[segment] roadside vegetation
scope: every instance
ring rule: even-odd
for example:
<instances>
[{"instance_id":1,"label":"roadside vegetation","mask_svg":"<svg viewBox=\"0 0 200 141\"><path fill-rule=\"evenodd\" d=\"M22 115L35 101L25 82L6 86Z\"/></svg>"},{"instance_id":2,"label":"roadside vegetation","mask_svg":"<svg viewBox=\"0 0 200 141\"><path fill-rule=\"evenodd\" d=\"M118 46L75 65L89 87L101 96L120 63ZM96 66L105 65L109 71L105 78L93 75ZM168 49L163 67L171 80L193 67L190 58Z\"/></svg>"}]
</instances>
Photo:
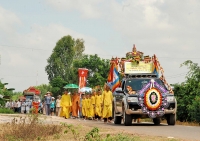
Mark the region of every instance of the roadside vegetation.
<instances>
[{"instance_id":1,"label":"roadside vegetation","mask_svg":"<svg viewBox=\"0 0 200 141\"><path fill-rule=\"evenodd\" d=\"M41 120L38 115L33 115L31 114L27 116L22 118L22 117L15 118L9 123L4 124L0 124L0 137L1 141L62 141L66 140L73 141L161 141L159 140L166 141L180 141L177 139L170 139L162 137L146 136L136 134L132 134L126 133L122 131L121 132L116 130L116 131L112 129L100 128L87 126L76 123L74 125L65 123L55 124L50 124L45 123L45 119Z\"/></svg>"},{"instance_id":2,"label":"roadside vegetation","mask_svg":"<svg viewBox=\"0 0 200 141\"><path fill-rule=\"evenodd\" d=\"M175 84L174 86L174 90L175 96L177 100L177 120L184 123L196 123L200 125L200 66L196 63L191 62L193 61L187 60L189 61L185 61L181 66L186 66L189 70L186 76L186 81L180 84Z\"/></svg>"},{"instance_id":3,"label":"roadside vegetation","mask_svg":"<svg viewBox=\"0 0 200 141\"><path fill-rule=\"evenodd\" d=\"M0 115L1 113L4 114L14 114L14 111L10 109L4 108L0 108Z\"/></svg>"}]
</instances>

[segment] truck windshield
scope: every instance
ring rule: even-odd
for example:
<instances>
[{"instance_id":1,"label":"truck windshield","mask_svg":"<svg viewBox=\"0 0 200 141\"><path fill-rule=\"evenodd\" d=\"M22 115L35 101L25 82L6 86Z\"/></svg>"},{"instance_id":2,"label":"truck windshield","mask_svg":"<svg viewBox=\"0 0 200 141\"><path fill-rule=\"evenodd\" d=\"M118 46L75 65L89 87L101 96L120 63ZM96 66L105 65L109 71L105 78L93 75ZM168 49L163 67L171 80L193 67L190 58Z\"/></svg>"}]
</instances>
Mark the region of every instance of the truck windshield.
<instances>
[{"instance_id":1,"label":"truck windshield","mask_svg":"<svg viewBox=\"0 0 200 141\"><path fill-rule=\"evenodd\" d=\"M133 79L127 80L125 86L125 92L128 92L127 88L126 90L127 86L129 86L133 89L132 90L136 91L141 90L144 86L150 82L151 78L146 79L144 78L145 79L140 78L136 79L135 78ZM166 89L165 85L163 83L160 79L154 79L157 83Z\"/></svg>"}]
</instances>

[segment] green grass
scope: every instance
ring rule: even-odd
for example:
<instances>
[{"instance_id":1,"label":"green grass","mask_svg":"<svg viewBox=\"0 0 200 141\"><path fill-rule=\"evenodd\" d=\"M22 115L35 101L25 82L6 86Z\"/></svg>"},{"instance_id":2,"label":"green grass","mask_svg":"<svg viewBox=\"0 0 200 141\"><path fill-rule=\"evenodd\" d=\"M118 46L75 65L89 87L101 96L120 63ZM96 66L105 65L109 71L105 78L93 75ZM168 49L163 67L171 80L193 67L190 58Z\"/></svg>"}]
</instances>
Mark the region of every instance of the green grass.
<instances>
[{"instance_id":1,"label":"green grass","mask_svg":"<svg viewBox=\"0 0 200 141\"><path fill-rule=\"evenodd\" d=\"M0 113L9 114L14 114L14 111L10 109L4 108L0 108Z\"/></svg>"}]
</instances>

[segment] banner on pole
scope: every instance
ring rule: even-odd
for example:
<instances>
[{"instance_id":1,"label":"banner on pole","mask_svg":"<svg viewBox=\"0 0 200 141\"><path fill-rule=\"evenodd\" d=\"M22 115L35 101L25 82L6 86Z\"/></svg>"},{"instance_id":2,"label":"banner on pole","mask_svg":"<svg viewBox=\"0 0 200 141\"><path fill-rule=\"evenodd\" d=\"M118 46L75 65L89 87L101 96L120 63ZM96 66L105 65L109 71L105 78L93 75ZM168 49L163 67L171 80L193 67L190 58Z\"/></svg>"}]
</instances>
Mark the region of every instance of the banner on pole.
<instances>
[{"instance_id":1,"label":"banner on pole","mask_svg":"<svg viewBox=\"0 0 200 141\"><path fill-rule=\"evenodd\" d=\"M88 69L84 68L80 68L78 69L79 77L79 90L84 87L86 86L86 80L88 73Z\"/></svg>"}]
</instances>

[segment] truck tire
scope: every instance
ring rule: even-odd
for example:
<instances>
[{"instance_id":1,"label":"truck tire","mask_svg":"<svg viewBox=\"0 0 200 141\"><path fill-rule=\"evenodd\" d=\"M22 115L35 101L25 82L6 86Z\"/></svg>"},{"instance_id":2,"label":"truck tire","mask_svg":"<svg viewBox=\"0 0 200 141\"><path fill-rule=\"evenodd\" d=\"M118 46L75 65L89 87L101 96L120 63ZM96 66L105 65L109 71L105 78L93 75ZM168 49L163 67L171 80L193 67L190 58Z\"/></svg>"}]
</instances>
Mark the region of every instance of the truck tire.
<instances>
[{"instance_id":1,"label":"truck tire","mask_svg":"<svg viewBox=\"0 0 200 141\"><path fill-rule=\"evenodd\" d=\"M114 124L121 124L122 117L120 116L114 116Z\"/></svg>"},{"instance_id":2,"label":"truck tire","mask_svg":"<svg viewBox=\"0 0 200 141\"><path fill-rule=\"evenodd\" d=\"M175 125L176 119L176 114L171 114L167 116L167 121L168 125Z\"/></svg>"},{"instance_id":3,"label":"truck tire","mask_svg":"<svg viewBox=\"0 0 200 141\"><path fill-rule=\"evenodd\" d=\"M132 116L127 114L126 113L124 109L123 111L123 117L124 125L127 126L131 126L132 124Z\"/></svg>"},{"instance_id":4,"label":"truck tire","mask_svg":"<svg viewBox=\"0 0 200 141\"><path fill-rule=\"evenodd\" d=\"M153 118L153 123L156 125L160 125L161 119L159 118Z\"/></svg>"}]
</instances>

